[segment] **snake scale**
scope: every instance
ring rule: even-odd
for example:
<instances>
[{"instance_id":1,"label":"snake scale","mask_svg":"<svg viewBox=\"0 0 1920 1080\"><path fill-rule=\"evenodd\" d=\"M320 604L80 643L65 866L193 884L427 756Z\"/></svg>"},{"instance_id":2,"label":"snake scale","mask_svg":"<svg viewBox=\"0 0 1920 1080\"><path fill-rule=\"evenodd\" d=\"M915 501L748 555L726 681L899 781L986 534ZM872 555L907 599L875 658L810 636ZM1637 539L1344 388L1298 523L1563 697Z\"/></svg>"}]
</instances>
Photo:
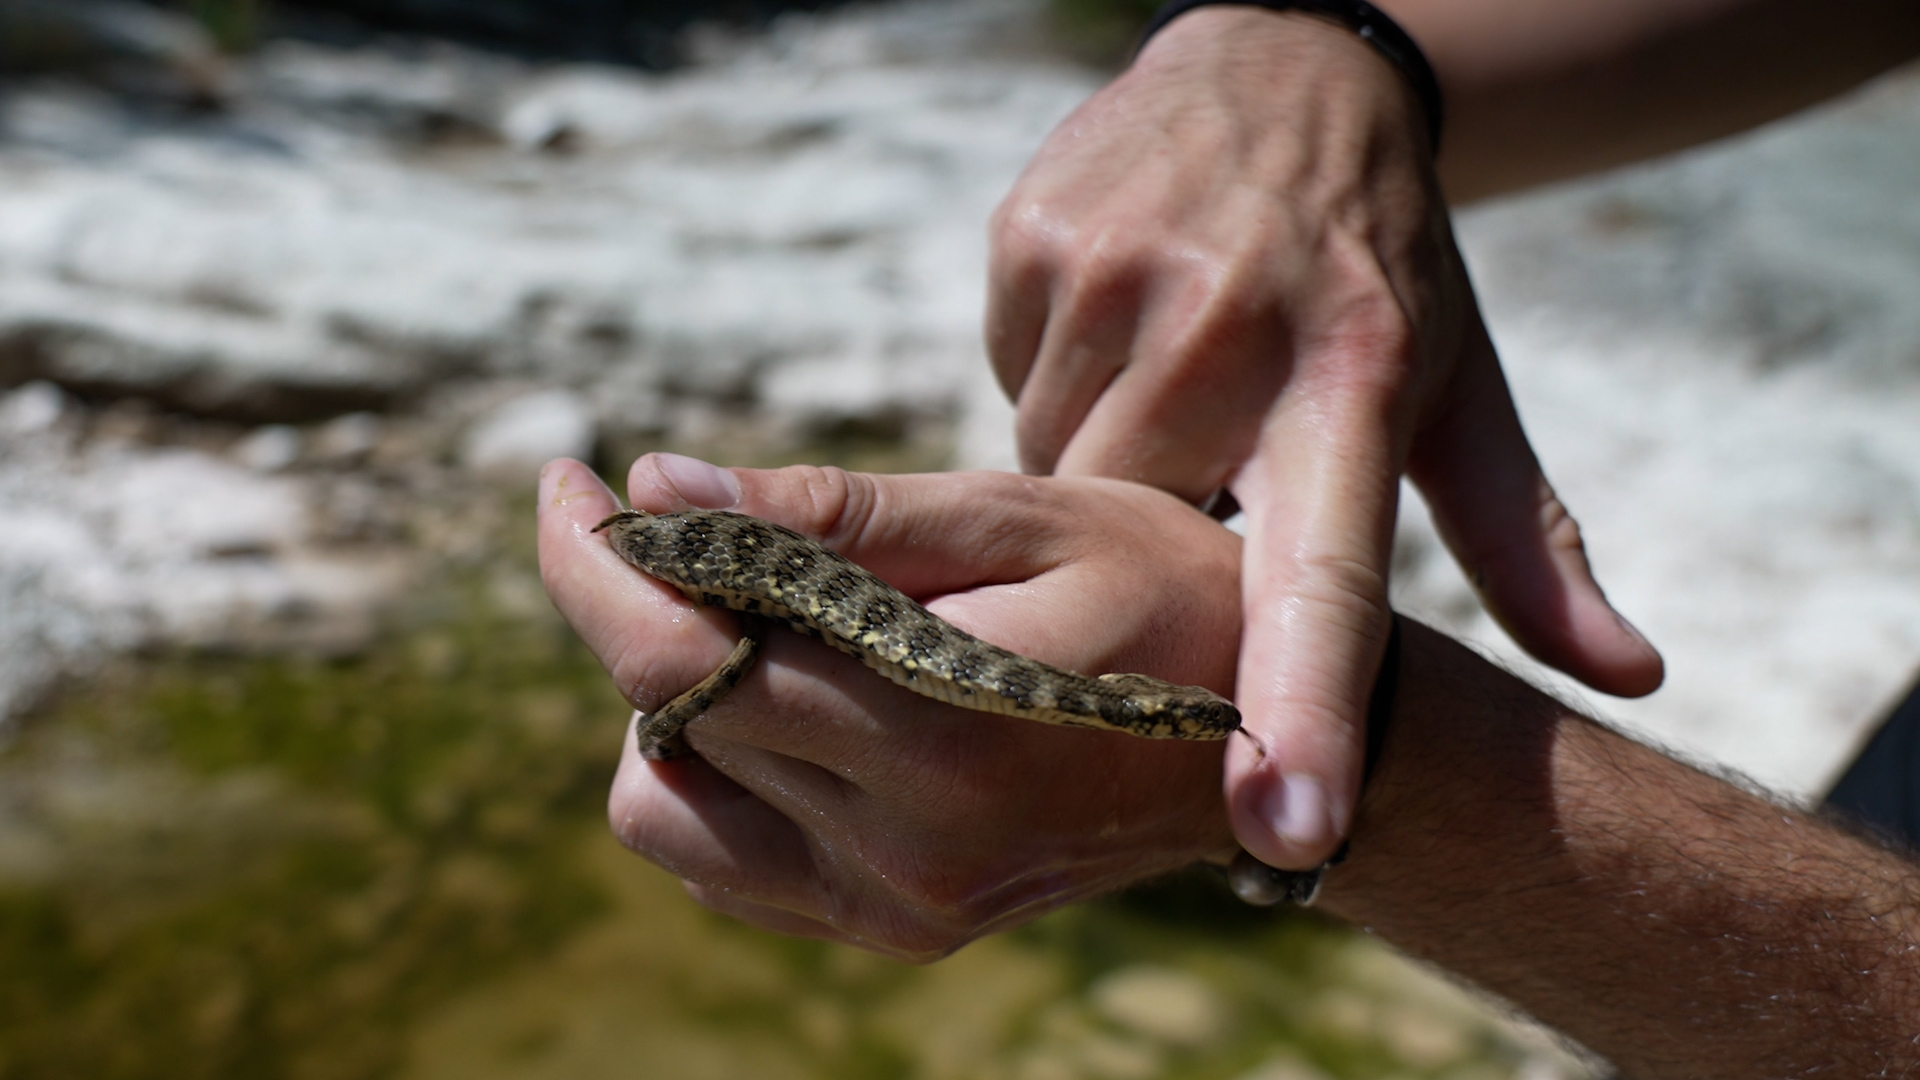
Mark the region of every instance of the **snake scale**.
<instances>
[{"instance_id":1,"label":"snake scale","mask_svg":"<svg viewBox=\"0 0 1920 1080\"><path fill-rule=\"evenodd\" d=\"M665 514L625 511L600 522L615 552L638 569L673 586L694 601L777 622L824 641L908 690L960 707L1056 724L1110 730L1148 738L1220 740L1239 728L1240 716L1231 702L1203 688L1182 686L1139 674L1080 675L998 648L954 627L853 561L795 532L757 518L723 511L694 510ZM759 646L753 619L746 619L745 635L722 666L694 687L646 717L638 732L640 752L650 760L665 760L688 753L681 730L720 699L750 670Z\"/></svg>"}]
</instances>

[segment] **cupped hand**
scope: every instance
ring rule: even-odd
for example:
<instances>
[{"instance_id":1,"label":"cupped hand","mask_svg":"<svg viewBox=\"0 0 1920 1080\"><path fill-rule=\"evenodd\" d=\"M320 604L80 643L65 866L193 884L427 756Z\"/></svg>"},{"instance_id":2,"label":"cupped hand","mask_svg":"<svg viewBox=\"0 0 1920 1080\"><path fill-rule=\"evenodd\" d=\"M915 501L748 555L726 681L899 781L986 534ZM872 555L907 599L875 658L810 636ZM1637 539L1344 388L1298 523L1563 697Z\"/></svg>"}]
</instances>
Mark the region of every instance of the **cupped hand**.
<instances>
[{"instance_id":1,"label":"cupped hand","mask_svg":"<svg viewBox=\"0 0 1920 1080\"><path fill-rule=\"evenodd\" d=\"M962 710L900 689L818 641L771 629L753 672L685 734L699 756L656 764L639 759L630 736L609 804L612 824L624 843L678 875L706 905L782 932L844 940L910 959L929 959L1054 907L1234 849L1220 795L1223 743L1150 740ZM976 637L1079 672L1133 671L1225 692L1232 687L1238 632L1238 538L1181 501L1149 488L1102 479L1039 479L992 473L888 477L802 467L774 471L722 470L686 458L653 454L633 466L629 490L634 507L659 513L694 506L737 510L785 525L841 551ZM621 561L592 529L619 504L586 466L562 460L545 469L538 499L542 575L553 599L639 711L652 710L714 671L739 637L733 614L699 606Z\"/></svg>"},{"instance_id":2,"label":"cupped hand","mask_svg":"<svg viewBox=\"0 0 1920 1080\"><path fill-rule=\"evenodd\" d=\"M995 216L987 336L997 373L1018 404L1022 464L1029 472L1110 476L1157 486L1198 504L1225 487L1248 514L1243 599L1247 621L1235 697L1254 739L1236 740L1228 759L1228 798L1237 835L1250 852L1274 866L1307 867L1326 857L1346 834L1358 786L1365 709L1387 629L1387 578L1400 475L1411 475L1430 503L1442 534L1497 618L1534 655L1607 693L1644 695L1661 682L1659 654L1607 603L1588 566L1577 526L1549 486L1521 427L1458 254L1430 162L1424 116L1398 73L1350 31L1308 16L1231 5L1202 8L1172 22L1126 72L1058 127Z\"/></svg>"}]
</instances>

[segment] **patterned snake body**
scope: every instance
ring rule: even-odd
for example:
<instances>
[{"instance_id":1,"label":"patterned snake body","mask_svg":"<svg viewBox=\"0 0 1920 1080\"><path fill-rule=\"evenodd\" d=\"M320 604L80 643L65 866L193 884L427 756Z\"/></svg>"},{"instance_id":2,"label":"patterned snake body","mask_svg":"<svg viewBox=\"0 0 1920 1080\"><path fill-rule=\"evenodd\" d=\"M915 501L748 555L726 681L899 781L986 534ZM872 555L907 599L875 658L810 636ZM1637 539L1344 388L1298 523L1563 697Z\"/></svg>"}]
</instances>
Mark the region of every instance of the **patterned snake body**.
<instances>
[{"instance_id":1,"label":"patterned snake body","mask_svg":"<svg viewBox=\"0 0 1920 1080\"><path fill-rule=\"evenodd\" d=\"M1240 715L1230 702L1202 688L1177 685L1139 674L1079 675L1012 653L959 630L852 561L795 532L759 519L722 511L694 510L660 515L628 510L601 522L614 550L633 566L673 586L697 602L780 622L825 641L906 689L961 707L1057 724L1119 731L1144 738L1222 740L1239 727ZM679 730L718 700L751 666L757 645L751 628L727 663L702 683L647 717L639 733L642 754L658 761L686 752Z\"/></svg>"}]
</instances>

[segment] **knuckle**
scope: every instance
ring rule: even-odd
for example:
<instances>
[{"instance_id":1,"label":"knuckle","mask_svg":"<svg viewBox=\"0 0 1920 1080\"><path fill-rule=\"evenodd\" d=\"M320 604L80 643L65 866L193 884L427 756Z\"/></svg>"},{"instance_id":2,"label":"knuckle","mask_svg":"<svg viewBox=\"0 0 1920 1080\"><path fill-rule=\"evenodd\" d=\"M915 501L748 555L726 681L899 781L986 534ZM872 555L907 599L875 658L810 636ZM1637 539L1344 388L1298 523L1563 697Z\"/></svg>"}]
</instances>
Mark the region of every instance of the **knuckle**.
<instances>
[{"instance_id":1,"label":"knuckle","mask_svg":"<svg viewBox=\"0 0 1920 1080\"><path fill-rule=\"evenodd\" d=\"M1406 397L1418 368L1418 344L1416 331L1399 310L1383 311L1376 309L1353 312L1336 327L1322 333L1305 352L1312 360L1303 376L1320 392L1334 398L1370 403L1397 402Z\"/></svg>"},{"instance_id":2,"label":"knuckle","mask_svg":"<svg viewBox=\"0 0 1920 1080\"><path fill-rule=\"evenodd\" d=\"M1523 529L1476 530L1473 540L1462 554L1462 560L1471 570L1477 587L1483 587L1490 572L1517 559L1524 559L1543 544L1549 553L1565 553L1585 557L1584 537L1578 521L1543 479L1534 514L1535 531Z\"/></svg>"},{"instance_id":3,"label":"knuckle","mask_svg":"<svg viewBox=\"0 0 1920 1080\"><path fill-rule=\"evenodd\" d=\"M1324 341L1330 349L1339 355L1359 359L1373 358L1400 365L1411 359L1418 347L1418 334L1411 318L1390 293L1370 292L1346 298L1338 308L1336 321L1324 333Z\"/></svg>"},{"instance_id":4,"label":"knuckle","mask_svg":"<svg viewBox=\"0 0 1920 1080\"><path fill-rule=\"evenodd\" d=\"M1296 594L1298 599L1326 610L1360 620L1355 626L1385 615L1387 607L1387 576L1385 568L1361 558L1339 551L1315 551L1299 556L1299 566L1303 572L1302 583Z\"/></svg>"},{"instance_id":5,"label":"knuckle","mask_svg":"<svg viewBox=\"0 0 1920 1080\"><path fill-rule=\"evenodd\" d=\"M1193 279L1183 284L1186 316L1165 349L1168 355L1182 361L1184 366L1201 366L1222 355L1258 354L1264 361L1278 349L1278 329L1284 324L1283 305L1268 268L1258 256L1232 254L1215 257L1200 256L1188 263Z\"/></svg>"},{"instance_id":6,"label":"knuckle","mask_svg":"<svg viewBox=\"0 0 1920 1080\"><path fill-rule=\"evenodd\" d=\"M1136 295L1157 261L1152 244L1142 241L1133 231L1108 227L1087 233L1077 239L1067 259L1071 291L1068 305L1071 310L1098 312L1123 302Z\"/></svg>"},{"instance_id":7,"label":"knuckle","mask_svg":"<svg viewBox=\"0 0 1920 1080\"><path fill-rule=\"evenodd\" d=\"M697 860L679 857L654 820L644 813L635 813L626 808L617 809L609 805L609 822L616 840L627 850L692 885L714 885L718 883L700 880L695 876L701 868Z\"/></svg>"},{"instance_id":8,"label":"knuckle","mask_svg":"<svg viewBox=\"0 0 1920 1080\"><path fill-rule=\"evenodd\" d=\"M995 210L989 222L988 237L993 276L1023 281L1044 273L1055 260L1057 238L1062 231L1040 208L1021 200L1016 192Z\"/></svg>"},{"instance_id":9,"label":"knuckle","mask_svg":"<svg viewBox=\"0 0 1920 1080\"><path fill-rule=\"evenodd\" d=\"M673 672L665 659L673 650L662 649L659 642L643 641L630 635L622 641L606 666L611 676L625 699L637 709L647 713L659 707L686 688L673 689Z\"/></svg>"},{"instance_id":10,"label":"knuckle","mask_svg":"<svg viewBox=\"0 0 1920 1080\"><path fill-rule=\"evenodd\" d=\"M864 539L877 521L878 491L871 478L834 468L832 472L837 482L828 501L823 503L823 510L830 509L831 513L822 515L819 535L826 545L837 550Z\"/></svg>"},{"instance_id":11,"label":"knuckle","mask_svg":"<svg viewBox=\"0 0 1920 1080\"><path fill-rule=\"evenodd\" d=\"M1585 551L1583 535L1578 522L1557 495L1548 489L1543 494L1537 518L1541 534L1545 537L1549 548L1556 551L1581 553Z\"/></svg>"},{"instance_id":12,"label":"knuckle","mask_svg":"<svg viewBox=\"0 0 1920 1080\"><path fill-rule=\"evenodd\" d=\"M818 539L830 547L838 547L861 534L872 520L876 499L872 478L835 466L794 465L782 470L783 494L781 509L785 524L796 531Z\"/></svg>"},{"instance_id":13,"label":"knuckle","mask_svg":"<svg viewBox=\"0 0 1920 1080\"><path fill-rule=\"evenodd\" d=\"M1362 377L1383 372L1400 378L1418 358L1421 343L1418 325L1375 253L1364 244L1335 244L1329 254L1331 269L1327 285L1328 309L1315 342L1321 352L1337 360L1336 370Z\"/></svg>"}]
</instances>

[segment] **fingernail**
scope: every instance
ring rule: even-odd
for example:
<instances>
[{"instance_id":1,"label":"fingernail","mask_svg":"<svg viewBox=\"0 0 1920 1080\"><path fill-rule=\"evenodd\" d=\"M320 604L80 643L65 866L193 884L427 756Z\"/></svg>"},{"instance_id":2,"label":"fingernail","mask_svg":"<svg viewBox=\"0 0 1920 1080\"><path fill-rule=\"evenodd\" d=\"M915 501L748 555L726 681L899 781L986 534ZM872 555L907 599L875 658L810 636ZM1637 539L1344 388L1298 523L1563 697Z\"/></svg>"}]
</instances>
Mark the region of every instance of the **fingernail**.
<instances>
[{"instance_id":1,"label":"fingernail","mask_svg":"<svg viewBox=\"0 0 1920 1080\"><path fill-rule=\"evenodd\" d=\"M738 504L742 493L738 480L731 472L696 458L670 453L658 454L657 462L660 471L690 505L708 509L728 509Z\"/></svg>"},{"instance_id":2,"label":"fingernail","mask_svg":"<svg viewBox=\"0 0 1920 1080\"><path fill-rule=\"evenodd\" d=\"M1282 778L1281 784L1269 788L1263 801L1262 814L1273 831L1284 841L1306 848L1319 848L1331 845L1335 837L1325 786L1315 777L1304 774L1288 774Z\"/></svg>"}]
</instances>

